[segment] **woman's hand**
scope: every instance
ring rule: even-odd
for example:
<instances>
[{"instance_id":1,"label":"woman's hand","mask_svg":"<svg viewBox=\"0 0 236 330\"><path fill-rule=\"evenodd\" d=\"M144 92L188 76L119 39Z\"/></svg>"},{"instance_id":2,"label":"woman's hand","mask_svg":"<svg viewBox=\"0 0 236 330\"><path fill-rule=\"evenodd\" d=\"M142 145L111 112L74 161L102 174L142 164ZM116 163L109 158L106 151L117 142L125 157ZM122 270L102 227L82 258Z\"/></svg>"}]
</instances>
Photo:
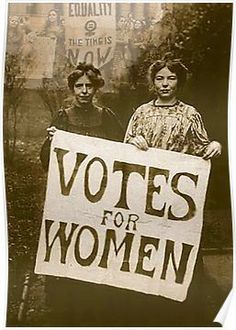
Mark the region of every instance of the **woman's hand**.
<instances>
[{"instance_id":1,"label":"woman's hand","mask_svg":"<svg viewBox=\"0 0 236 330\"><path fill-rule=\"evenodd\" d=\"M213 157L217 157L221 155L222 149L222 147L220 143L216 141L212 141L208 146L205 151L204 156L203 154L203 159L207 160L213 158Z\"/></svg>"},{"instance_id":2,"label":"woman's hand","mask_svg":"<svg viewBox=\"0 0 236 330\"><path fill-rule=\"evenodd\" d=\"M47 132L48 134L49 140L53 140L52 139L54 135L57 130L58 129L54 126L50 126L52 127L47 128Z\"/></svg>"},{"instance_id":3,"label":"woman's hand","mask_svg":"<svg viewBox=\"0 0 236 330\"><path fill-rule=\"evenodd\" d=\"M148 150L148 145L146 141L143 136L139 135L137 135L137 136L129 141L129 143L134 145L138 148L145 151Z\"/></svg>"}]
</instances>

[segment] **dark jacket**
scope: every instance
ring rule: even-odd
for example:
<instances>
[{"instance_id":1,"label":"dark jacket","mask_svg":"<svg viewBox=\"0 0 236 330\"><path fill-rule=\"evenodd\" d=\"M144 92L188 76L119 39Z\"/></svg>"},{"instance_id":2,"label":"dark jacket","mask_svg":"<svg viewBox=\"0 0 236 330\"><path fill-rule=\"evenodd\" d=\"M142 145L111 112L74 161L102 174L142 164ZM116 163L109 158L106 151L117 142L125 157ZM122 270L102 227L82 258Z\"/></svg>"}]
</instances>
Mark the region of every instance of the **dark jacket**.
<instances>
[{"instance_id":1,"label":"dark jacket","mask_svg":"<svg viewBox=\"0 0 236 330\"><path fill-rule=\"evenodd\" d=\"M78 134L107 139L115 141L123 142L124 132L121 125L119 121L115 115L110 109L93 105L86 110L77 106L75 101L71 106L65 109L61 109L57 112L52 121L50 126L54 126L58 129ZM51 142L48 136L41 149L40 158L44 169L47 170L49 163L50 148Z\"/></svg>"}]
</instances>

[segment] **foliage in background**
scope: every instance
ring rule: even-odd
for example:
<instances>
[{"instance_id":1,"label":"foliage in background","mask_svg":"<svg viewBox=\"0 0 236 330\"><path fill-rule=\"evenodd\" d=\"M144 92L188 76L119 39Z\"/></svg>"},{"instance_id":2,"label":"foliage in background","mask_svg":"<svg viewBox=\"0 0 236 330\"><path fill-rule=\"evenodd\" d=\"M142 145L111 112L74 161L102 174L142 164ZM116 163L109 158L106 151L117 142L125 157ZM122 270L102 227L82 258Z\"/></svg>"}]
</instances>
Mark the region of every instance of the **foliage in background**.
<instances>
[{"instance_id":1,"label":"foliage in background","mask_svg":"<svg viewBox=\"0 0 236 330\"><path fill-rule=\"evenodd\" d=\"M26 80L23 73L21 69L21 65L19 57L15 55L6 54L5 65L4 95L4 145L5 157L6 161L13 161L15 155L17 132L17 111L22 100L25 88L25 84Z\"/></svg>"},{"instance_id":2,"label":"foliage in background","mask_svg":"<svg viewBox=\"0 0 236 330\"><path fill-rule=\"evenodd\" d=\"M67 104L68 92L66 77L73 68L69 61L66 61L65 65L56 69L52 78L43 78L40 87L38 88L38 92L42 99L45 107L50 113L52 118L54 116L55 112L59 109L63 107Z\"/></svg>"},{"instance_id":3,"label":"foliage in background","mask_svg":"<svg viewBox=\"0 0 236 330\"><path fill-rule=\"evenodd\" d=\"M117 88L117 95L112 97L115 101L107 102L108 106L113 104L113 108L121 118L125 128L134 108L148 101L152 98L148 88L147 75L148 68L155 60L163 58L166 53L171 52L174 58L181 58L183 62L188 68L190 73L188 82L181 92L180 98L184 101L195 106L201 114L211 140L219 140L223 147L223 152L219 161L217 160L212 163L212 176L214 180L210 181L207 202L207 207L213 208L224 208L226 204L230 206L230 197L229 192L223 183L223 190L219 189L221 185L221 173L228 173L227 144L227 111L229 68L232 15L232 4L220 3L203 3L181 4L173 4L173 11L167 11L161 21L156 24L151 37L135 63L128 67L128 82L120 84Z\"/></svg>"},{"instance_id":4,"label":"foliage in background","mask_svg":"<svg viewBox=\"0 0 236 330\"><path fill-rule=\"evenodd\" d=\"M152 37L136 63L131 66L129 72L130 80L132 84L143 83L146 79L146 75L149 65L156 60L164 57L165 53L170 52L172 53L173 58L181 58L184 63L195 76L197 74L205 68L217 71L225 65L226 71L228 67L229 51L229 47L231 26L232 4L208 4L194 3L192 4L175 4L172 12L167 12L161 21L157 24L155 28L158 34L154 32Z\"/></svg>"}]
</instances>

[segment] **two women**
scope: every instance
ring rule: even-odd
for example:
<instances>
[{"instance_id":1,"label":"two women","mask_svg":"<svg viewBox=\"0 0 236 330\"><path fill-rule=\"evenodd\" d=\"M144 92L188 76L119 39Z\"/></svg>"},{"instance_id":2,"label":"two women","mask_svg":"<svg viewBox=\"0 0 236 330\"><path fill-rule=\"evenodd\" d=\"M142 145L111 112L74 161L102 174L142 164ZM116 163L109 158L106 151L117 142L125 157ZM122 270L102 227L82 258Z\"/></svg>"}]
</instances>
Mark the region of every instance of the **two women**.
<instances>
[{"instance_id":1,"label":"two women","mask_svg":"<svg viewBox=\"0 0 236 330\"><path fill-rule=\"evenodd\" d=\"M203 277L198 270L198 277L190 288L190 299L183 303L174 302L168 299L110 287L66 279L49 278L47 282L47 295L53 307L56 321L51 325L98 326L129 326L206 325L208 320L200 313L204 311L204 300L198 285ZM178 100L177 95L178 88L186 81L186 68L178 61L158 61L150 67L150 78L156 93L156 98L150 102L139 107L131 119L125 137L125 142L133 144L143 150L153 147L200 156L206 159L218 156L221 151L221 146L217 141L210 142L199 113L193 107ZM60 129L75 133L119 141L122 137L122 130L115 116L109 109L98 107L93 101L97 89L103 86L104 82L99 70L90 65L81 64L68 76L68 85L74 95L74 101L67 109L59 110L48 131L49 135L42 151L41 158L47 168L50 141L56 129Z\"/></svg>"},{"instance_id":2,"label":"two women","mask_svg":"<svg viewBox=\"0 0 236 330\"><path fill-rule=\"evenodd\" d=\"M200 113L193 107L179 100L177 96L179 90L184 84L186 80L187 69L180 61L163 60L153 63L149 69L149 78L156 96L153 100L140 106L133 115L129 123L125 136L124 142L133 144L144 151L151 147L180 152L202 157L207 159L221 155L221 146L219 142L215 141L210 141L204 126ZM121 139L122 131L120 125L111 110L99 107L94 105L93 100L96 91L104 85L104 81L99 70L90 65L80 63L78 67L68 77L68 85L74 96L74 100L71 106L67 109L59 111L53 120L51 125L61 129L80 134L111 139L117 141ZM48 131L52 135L55 128L53 128Z\"/></svg>"}]
</instances>

